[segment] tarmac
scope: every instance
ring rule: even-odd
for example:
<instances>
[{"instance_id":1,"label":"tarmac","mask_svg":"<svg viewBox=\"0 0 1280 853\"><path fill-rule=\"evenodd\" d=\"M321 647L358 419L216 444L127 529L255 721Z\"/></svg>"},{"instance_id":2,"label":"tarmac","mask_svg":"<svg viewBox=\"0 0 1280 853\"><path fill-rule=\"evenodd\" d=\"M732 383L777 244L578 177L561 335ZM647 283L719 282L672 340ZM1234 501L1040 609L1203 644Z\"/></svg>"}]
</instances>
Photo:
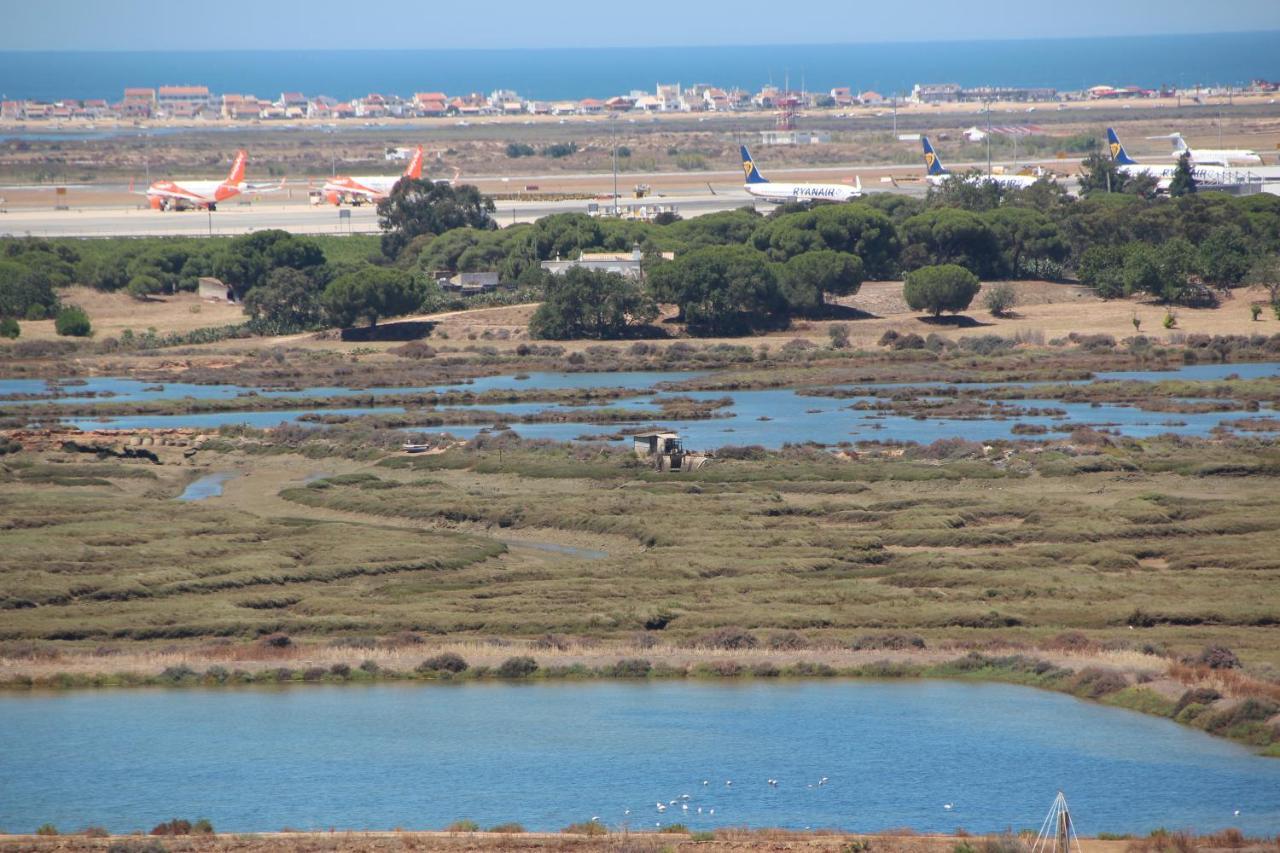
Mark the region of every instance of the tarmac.
<instances>
[{"instance_id":1,"label":"tarmac","mask_svg":"<svg viewBox=\"0 0 1280 853\"><path fill-rule=\"evenodd\" d=\"M66 209L28 206L0 209L0 237L25 237L216 236L232 236L265 229L281 229L300 234L378 233L379 229L374 205L338 208L328 205L310 205L304 202L284 203L262 199L248 202L228 202L212 212L199 210L166 213L141 206L89 206ZM752 205L754 200L738 187L699 193L666 194L638 201L624 196L618 203L624 210L630 205L668 205L685 218ZM572 212L586 213L590 202L607 211L611 200L573 200L496 201L494 218L501 225L533 221L549 214ZM765 213L774 206L760 201L759 209ZM907 191L923 193L924 187L912 187Z\"/></svg>"}]
</instances>

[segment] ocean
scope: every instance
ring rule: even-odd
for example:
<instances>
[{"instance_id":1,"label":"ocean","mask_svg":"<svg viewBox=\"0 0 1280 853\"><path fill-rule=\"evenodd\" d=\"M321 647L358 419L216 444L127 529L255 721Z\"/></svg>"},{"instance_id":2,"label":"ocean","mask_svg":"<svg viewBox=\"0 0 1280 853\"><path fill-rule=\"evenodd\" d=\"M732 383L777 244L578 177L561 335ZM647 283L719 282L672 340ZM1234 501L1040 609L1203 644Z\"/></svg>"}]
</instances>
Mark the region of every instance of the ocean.
<instances>
[{"instance_id":1,"label":"ocean","mask_svg":"<svg viewBox=\"0 0 1280 853\"><path fill-rule=\"evenodd\" d=\"M1077 90L1094 85L1184 86L1245 83L1255 78L1280 79L1280 31L1132 37L821 45L467 50L322 50L143 52L0 51L0 95L7 99L121 98L124 87L203 83L217 93L240 93L275 99L283 90L348 99L374 92L409 96L420 91L443 91L450 94L513 89L526 98L554 100L612 96L638 89L651 91L657 83L704 83L755 90L768 82L821 92L840 85L892 95L920 82L953 82L968 86L991 85L1030 86Z\"/></svg>"}]
</instances>

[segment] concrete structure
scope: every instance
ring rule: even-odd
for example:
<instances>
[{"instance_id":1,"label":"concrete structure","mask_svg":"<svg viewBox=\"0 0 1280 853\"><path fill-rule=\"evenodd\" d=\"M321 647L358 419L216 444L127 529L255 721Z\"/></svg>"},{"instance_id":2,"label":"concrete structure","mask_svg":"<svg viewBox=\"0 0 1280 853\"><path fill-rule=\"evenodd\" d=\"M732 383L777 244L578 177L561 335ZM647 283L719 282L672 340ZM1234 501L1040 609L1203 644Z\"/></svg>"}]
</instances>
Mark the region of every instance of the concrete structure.
<instances>
[{"instance_id":1,"label":"concrete structure","mask_svg":"<svg viewBox=\"0 0 1280 853\"><path fill-rule=\"evenodd\" d=\"M829 143L831 138L830 133L825 131L813 131L785 130L769 130L761 131L761 144L766 146L789 145L800 145L823 144Z\"/></svg>"},{"instance_id":2,"label":"concrete structure","mask_svg":"<svg viewBox=\"0 0 1280 853\"><path fill-rule=\"evenodd\" d=\"M937 103L952 103L960 100L962 90L960 84L950 83L942 84L915 84L912 91L911 98L913 102L924 104Z\"/></svg>"},{"instance_id":3,"label":"concrete structure","mask_svg":"<svg viewBox=\"0 0 1280 853\"><path fill-rule=\"evenodd\" d=\"M234 290L217 278L211 277L199 277L198 282L198 295L200 299L218 302L235 303L235 298Z\"/></svg>"},{"instance_id":4,"label":"concrete structure","mask_svg":"<svg viewBox=\"0 0 1280 853\"><path fill-rule=\"evenodd\" d=\"M579 258L571 260L556 259L542 262L541 267L552 274L561 275L571 269L578 267L615 273L632 278L640 278L642 274L641 264L643 256L641 249L637 248L629 253L582 253ZM674 258L674 252L663 252L662 257L669 260Z\"/></svg>"},{"instance_id":5,"label":"concrete structure","mask_svg":"<svg viewBox=\"0 0 1280 853\"><path fill-rule=\"evenodd\" d=\"M442 289L448 292L459 293L463 295L472 295L496 290L499 286L499 273L495 271L483 271L479 272L466 272L458 273L448 278L438 280Z\"/></svg>"},{"instance_id":6,"label":"concrete structure","mask_svg":"<svg viewBox=\"0 0 1280 853\"><path fill-rule=\"evenodd\" d=\"M707 456L685 450L677 432L658 430L640 433L633 435L633 449L636 456L651 462L657 470L664 472L683 472L696 470L706 463Z\"/></svg>"}]
</instances>

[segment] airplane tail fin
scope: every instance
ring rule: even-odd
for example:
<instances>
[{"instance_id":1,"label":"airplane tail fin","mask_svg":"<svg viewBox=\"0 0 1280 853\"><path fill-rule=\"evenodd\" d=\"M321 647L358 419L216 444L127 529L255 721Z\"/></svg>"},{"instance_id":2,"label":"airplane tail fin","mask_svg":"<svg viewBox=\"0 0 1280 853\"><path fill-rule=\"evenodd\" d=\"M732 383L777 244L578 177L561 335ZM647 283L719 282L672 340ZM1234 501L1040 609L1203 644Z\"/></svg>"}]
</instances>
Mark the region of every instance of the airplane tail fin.
<instances>
[{"instance_id":1,"label":"airplane tail fin","mask_svg":"<svg viewBox=\"0 0 1280 853\"><path fill-rule=\"evenodd\" d=\"M921 136L923 155L926 168L926 174L930 176L943 176L949 174L938 157L928 137Z\"/></svg>"},{"instance_id":2,"label":"airplane tail fin","mask_svg":"<svg viewBox=\"0 0 1280 853\"><path fill-rule=\"evenodd\" d=\"M859 196L863 194L863 188L861 180L859 175L855 177L855 191Z\"/></svg>"},{"instance_id":3,"label":"airplane tail fin","mask_svg":"<svg viewBox=\"0 0 1280 853\"><path fill-rule=\"evenodd\" d=\"M404 173L404 176L415 180L421 178L423 163L423 147L418 145L415 153Z\"/></svg>"},{"instance_id":4,"label":"airplane tail fin","mask_svg":"<svg viewBox=\"0 0 1280 853\"><path fill-rule=\"evenodd\" d=\"M238 184L244 181L247 162L247 151L242 149L237 152L236 158L225 182L227 184Z\"/></svg>"},{"instance_id":5,"label":"airplane tail fin","mask_svg":"<svg viewBox=\"0 0 1280 853\"><path fill-rule=\"evenodd\" d=\"M752 158L746 146L741 144L740 149L746 184L756 184L767 183L767 181L760 173L756 167Z\"/></svg>"},{"instance_id":6,"label":"airplane tail fin","mask_svg":"<svg viewBox=\"0 0 1280 853\"><path fill-rule=\"evenodd\" d=\"M1173 133L1170 138L1174 155L1180 155L1189 151L1189 147L1183 138L1180 133Z\"/></svg>"},{"instance_id":7,"label":"airplane tail fin","mask_svg":"<svg viewBox=\"0 0 1280 853\"><path fill-rule=\"evenodd\" d=\"M1132 165L1136 162L1129 157L1113 128L1107 127L1107 136L1110 153L1113 161L1122 165Z\"/></svg>"}]
</instances>

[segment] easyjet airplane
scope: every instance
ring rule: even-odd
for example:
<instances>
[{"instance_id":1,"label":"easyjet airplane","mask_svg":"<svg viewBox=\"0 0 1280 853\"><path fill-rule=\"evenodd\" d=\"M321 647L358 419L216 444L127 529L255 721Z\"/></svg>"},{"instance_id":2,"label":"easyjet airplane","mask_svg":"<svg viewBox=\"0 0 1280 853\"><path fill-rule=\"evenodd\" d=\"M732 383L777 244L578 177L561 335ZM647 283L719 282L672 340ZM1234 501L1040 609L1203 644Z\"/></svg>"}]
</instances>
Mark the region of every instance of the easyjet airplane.
<instances>
[{"instance_id":1,"label":"easyjet airplane","mask_svg":"<svg viewBox=\"0 0 1280 853\"><path fill-rule=\"evenodd\" d=\"M283 181L278 185L245 184L244 178L247 161L247 151L239 150L229 174L223 181L212 181L164 180L153 182L145 192L152 210L181 210L190 208L215 210L218 203L237 196L246 191L269 191L283 187Z\"/></svg>"},{"instance_id":2,"label":"easyjet airplane","mask_svg":"<svg viewBox=\"0 0 1280 853\"><path fill-rule=\"evenodd\" d=\"M367 203L375 203L387 197L401 178L421 179L423 160L423 149L420 144L403 175L391 176L336 176L329 179L322 188L323 197L330 203L339 206L345 203L356 205Z\"/></svg>"}]
</instances>

